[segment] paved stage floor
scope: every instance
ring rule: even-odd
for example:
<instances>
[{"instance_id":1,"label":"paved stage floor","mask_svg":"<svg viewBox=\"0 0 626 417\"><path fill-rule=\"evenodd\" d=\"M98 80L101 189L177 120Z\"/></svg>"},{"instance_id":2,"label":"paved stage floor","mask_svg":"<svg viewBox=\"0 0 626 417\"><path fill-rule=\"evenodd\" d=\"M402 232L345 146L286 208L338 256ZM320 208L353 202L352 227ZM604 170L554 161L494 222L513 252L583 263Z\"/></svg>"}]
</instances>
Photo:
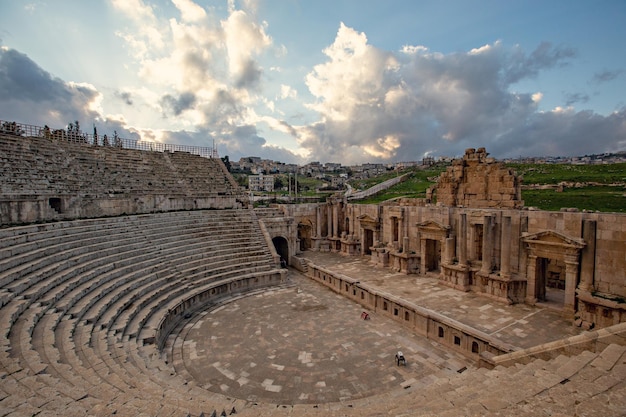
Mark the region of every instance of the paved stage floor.
<instances>
[{"instance_id":1,"label":"paved stage floor","mask_svg":"<svg viewBox=\"0 0 626 417\"><path fill-rule=\"evenodd\" d=\"M291 268L287 276L290 285L241 298L195 316L180 333L173 346L183 353L174 365L178 372L182 370L194 379L194 383L216 393L253 402L281 404L320 404L340 401L344 403L380 394L437 383L437 379L475 366L468 359L427 339L413 334L389 318L370 312L371 320L360 319L363 307L302 275ZM305 252L300 256L328 269L356 278L365 283L478 329L516 347L524 348L578 334L582 331L574 327L550 306L506 305L475 294L462 292L439 284L436 278L397 273L370 265L367 258L345 257L331 253ZM395 354L398 350L403 352L408 362L406 367L396 365Z\"/></svg>"},{"instance_id":2,"label":"paved stage floor","mask_svg":"<svg viewBox=\"0 0 626 417\"><path fill-rule=\"evenodd\" d=\"M428 309L432 310L479 330L518 348L526 348L579 334L584 330L573 326L570 320L566 320L562 315L557 302L550 302L535 306L522 304L508 305L474 293L460 291L441 284L436 277L426 277L395 272L385 268L371 266L368 257L347 257L334 253L307 251L297 255L325 268L359 280L364 283ZM555 299L560 298L554 294Z\"/></svg>"},{"instance_id":3,"label":"paved stage floor","mask_svg":"<svg viewBox=\"0 0 626 417\"><path fill-rule=\"evenodd\" d=\"M448 351L434 342L412 334L390 319L375 315L369 320L361 319L362 307L291 269L287 275L293 286L272 290L242 298L197 316L186 327L175 342L182 351L182 363L173 364L178 370L182 365L194 379L196 384L214 392L253 402L284 404L310 404L349 401L373 395L432 383L440 376L449 375L471 365L462 355ZM407 366L396 366L395 355L398 350L403 352L407 360Z\"/></svg>"}]
</instances>

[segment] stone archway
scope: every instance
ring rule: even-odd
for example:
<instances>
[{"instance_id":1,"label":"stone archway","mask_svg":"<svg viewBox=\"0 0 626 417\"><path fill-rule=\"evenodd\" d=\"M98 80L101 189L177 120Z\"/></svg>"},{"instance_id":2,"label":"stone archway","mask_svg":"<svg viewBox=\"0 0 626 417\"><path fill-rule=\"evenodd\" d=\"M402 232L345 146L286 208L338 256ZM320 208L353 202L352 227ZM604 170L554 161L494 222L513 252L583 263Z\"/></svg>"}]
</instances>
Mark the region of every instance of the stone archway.
<instances>
[{"instance_id":1,"label":"stone archway","mask_svg":"<svg viewBox=\"0 0 626 417\"><path fill-rule=\"evenodd\" d=\"M559 270L564 271L563 311L567 314L573 314L576 308L575 303L575 293L579 278L579 267L580 251L585 245L584 239L574 238L552 231L544 231L528 235L522 238L528 249L527 268L527 302L533 304L546 299L546 288L549 278L549 267L551 263L555 265L565 265Z\"/></svg>"},{"instance_id":2,"label":"stone archway","mask_svg":"<svg viewBox=\"0 0 626 417\"><path fill-rule=\"evenodd\" d=\"M290 262L289 245L287 239L281 236L278 236L271 239L273 243L277 253L283 261L284 259L288 265Z\"/></svg>"}]
</instances>

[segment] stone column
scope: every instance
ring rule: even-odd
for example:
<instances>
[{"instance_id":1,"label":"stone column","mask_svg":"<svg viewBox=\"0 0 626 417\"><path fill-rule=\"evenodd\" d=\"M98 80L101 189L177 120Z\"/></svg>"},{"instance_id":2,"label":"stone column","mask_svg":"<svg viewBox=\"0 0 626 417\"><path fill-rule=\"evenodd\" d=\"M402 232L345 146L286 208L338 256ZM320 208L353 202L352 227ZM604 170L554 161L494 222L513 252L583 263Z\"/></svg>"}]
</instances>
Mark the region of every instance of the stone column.
<instances>
[{"instance_id":1,"label":"stone column","mask_svg":"<svg viewBox=\"0 0 626 417\"><path fill-rule=\"evenodd\" d=\"M410 237L407 236L403 237L402 248L402 252L408 254L409 250L409 238Z\"/></svg>"},{"instance_id":2,"label":"stone column","mask_svg":"<svg viewBox=\"0 0 626 417\"><path fill-rule=\"evenodd\" d=\"M362 256L365 255L366 248L365 229L362 227L360 227L360 243L361 241L360 248L360 253Z\"/></svg>"},{"instance_id":3,"label":"stone column","mask_svg":"<svg viewBox=\"0 0 626 417\"><path fill-rule=\"evenodd\" d=\"M511 217L507 216L503 216L502 221L501 247L500 274L503 278L510 278L511 268L511 241Z\"/></svg>"},{"instance_id":4,"label":"stone column","mask_svg":"<svg viewBox=\"0 0 626 417\"><path fill-rule=\"evenodd\" d=\"M577 283L578 271L579 263L576 254L567 254L565 257L565 283L564 306L564 314L569 317L571 315L573 317L575 310L575 291Z\"/></svg>"},{"instance_id":5,"label":"stone column","mask_svg":"<svg viewBox=\"0 0 626 417\"><path fill-rule=\"evenodd\" d=\"M333 234L332 228L333 224L332 219L332 206L327 205L327 237L331 237Z\"/></svg>"},{"instance_id":6,"label":"stone column","mask_svg":"<svg viewBox=\"0 0 626 417\"><path fill-rule=\"evenodd\" d=\"M420 274L425 275L427 271L426 266L426 239L420 239Z\"/></svg>"},{"instance_id":7,"label":"stone column","mask_svg":"<svg viewBox=\"0 0 626 417\"><path fill-rule=\"evenodd\" d=\"M356 235L355 230L355 215L354 210L350 207L347 206L347 210L349 214L348 216L349 220L350 236L354 239Z\"/></svg>"},{"instance_id":8,"label":"stone column","mask_svg":"<svg viewBox=\"0 0 626 417\"><path fill-rule=\"evenodd\" d=\"M537 256L529 254L527 258L527 266L526 270L527 274L527 284L526 303L530 304L534 304L537 302L536 293L536 274Z\"/></svg>"},{"instance_id":9,"label":"stone column","mask_svg":"<svg viewBox=\"0 0 626 417\"><path fill-rule=\"evenodd\" d=\"M332 214L333 218L333 232L332 236L336 238L337 236L338 238L338 206L337 204L333 204L332 208L333 212Z\"/></svg>"},{"instance_id":10,"label":"stone column","mask_svg":"<svg viewBox=\"0 0 626 417\"><path fill-rule=\"evenodd\" d=\"M518 266L519 270L518 272L520 276L526 276L527 258L527 253L528 253L526 245L523 241L520 241L519 247L518 260ZM517 238L523 237L528 231L528 217L523 215L520 219L520 234Z\"/></svg>"},{"instance_id":11,"label":"stone column","mask_svg":"<svg viewBox=\"0 0 626 417\"><path fill-rule=\"evenodd\" d=\"M587 245L581 250L581 272L579 288L590 293L593 289L595 264L596 231L596 221L592 220L583 220L583 239Z\"/></svg>"},{"instance_id":12,"label":"stone column","mask_svg":"<svg viewBox=\"0 0 626 417\"><path fill-rule=\"evenodd\" d=\"M492 226L492 216L488 215L489 216L484 216L483 233L483 247L482 262L481 273L486 274L491 273L492 267L492 249L493 245Z\"/></svg>"},{"instance_id":13,"label":"stone column","mask_svg":"<svg viewBox=\"0 0 626 417\"><path fill-rule=\"evenodd\" d=\"M404 237L406 237L407 236L405 222L406 222L406 218L405 209L401 207L401 219L399 223L399 241L402 242L404 241Z\"/></svg>"},{"instance_id":14,"label":"stone column","mask_svg":"<svg viewBox=\"0 0 626 417\"><path fill-rule=\"evenodd\" d=\"M464 212L460 215L459 236L459 251L458 258L460 266L467 266L467 238L468 240L467 231L467 216Z\"/></svg>"},{"instance_id":15,"label":"stone column","mask_svg":"<svg viewBox=\"0 0 626 417\"><path fill-rule=\"evenodd\" d=\"M317 235L316 237L320 238L322 233L322 221L321 206L317 206L316 209L316 220L317 224L316 231Z\"/></svg>"},{"instance_id":16,"label":"stone column","mask_svg":"<svg viewBox=\"0 0 626 417\"><path fill-rule=\"evenodd\" d=\"M445 255L444 253L445 258L444 263L448 265L452 264L452 261L454 257L455 244L455 240L453 237L449 237L445 239Z\"/></svg>"}]
</instances>

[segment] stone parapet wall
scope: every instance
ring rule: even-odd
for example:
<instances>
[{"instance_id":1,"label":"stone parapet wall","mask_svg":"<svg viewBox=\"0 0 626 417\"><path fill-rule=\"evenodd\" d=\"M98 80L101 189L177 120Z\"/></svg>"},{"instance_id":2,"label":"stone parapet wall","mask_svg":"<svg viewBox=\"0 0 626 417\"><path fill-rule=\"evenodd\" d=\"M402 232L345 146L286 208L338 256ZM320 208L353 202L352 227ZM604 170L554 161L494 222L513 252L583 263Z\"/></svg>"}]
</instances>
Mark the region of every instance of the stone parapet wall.
<instances>
[{"instance_id":1,"label":"stone parapet wall","mask_svg":"<svg viewBox=\"0 0 626 417\"><path fill-rule=\"evenodd\" d=\"M489 352L481 354L480 363L482 367L493 368L497 366L512 366L516 364L528 364L535 360L540 359L546 361L555 359L561 355L572 356L588 351L599 353L606 349L610 344L623 345L626 337L626 323L621 323L616 325L594 331L588 332L560 340L543 344L526 349L519 350L501 355L494 355Z\"/></svg>"},{"instance_id":2,"label":"stone parapet wall","mask_svg":"<svg viewBox=\"0 0 626 417\"><path fill-rule=\"evenodd\" d=\"M507 344L485 333L436 312L417 305L406 300L379 290L352 278L316 265L308 261L306 269L307 276L359 304L370 311L389 318L407 327L414 333L431 339L472 359L478 360L481 353L489 353L489 357L495 356L515 351L515 347Z\"/></svg>"}]
</instances>

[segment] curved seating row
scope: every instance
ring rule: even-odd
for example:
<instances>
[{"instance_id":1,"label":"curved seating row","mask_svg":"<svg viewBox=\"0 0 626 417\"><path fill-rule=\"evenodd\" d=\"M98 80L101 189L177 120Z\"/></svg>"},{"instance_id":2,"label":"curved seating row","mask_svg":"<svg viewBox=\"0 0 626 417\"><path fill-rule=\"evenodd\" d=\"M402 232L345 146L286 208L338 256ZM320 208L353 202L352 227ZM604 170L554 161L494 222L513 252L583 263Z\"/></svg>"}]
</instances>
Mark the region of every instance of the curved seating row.
<instances>
[{"instance_id":1,"label":"curved seating row","mask_svg":"<svg viewBox=\"0 0 626 417\"><path fill-rule=\"evenodd\" d=\"M0 229L0 271L1 295L0 320L4 337L0 357L1 373L0 406L23 414L52 415L198 415L215 410L241 408L241 403L194 387L178 376L162 360L148 368L145 360L161 356L153 343L158 325L173 306L211 288L253 277L264 285L279 283L282 277L256 219L249 210L206 210L73 221Z\"/></svg>"},{"instance_id":2,"label":"curved seating row","mask_svg":"<svg viewBox=\"0 0 626 417\"><path fill-rule=\"evenodd\" d=\"M216 194L239 194L239 186L224 172L219 159L209 159L184 152L152 152L50 140L36 137L25 137L0 134L0 175L4 178L0 185L1 194L9 196L46 192L54 194L75 194L87 189L94 195L127 193L138 194L170 193L177 189L187 195L202 196Z\"/></svg>"},{"instance_id":3,"label":"curved seating row","mask_svg":"<svg viewBox=\"0 0 626 417\"><path fill-rule=\"evenodd\" d=\"M457 375L438 375L427 381L416 381L411 387L345 404L296 405L286 408L268 404L252 404L207 391L172 367L180 352L172 342L185 322L175 320L191 300L209 295L238 297L241 283L259 281L259 287L245 287L249 292L277 282L280 272L254 217L248 210L207 210L61 222L0 229L0 327L3 337L0 352L0 411L1 415L76 416L196 416L235 409L238 415L273 416L372 415L512 415L563 414L620 416L626 406L626 346L611 344L600 352L584 352L570 357L562 356L550 361L536 360L526 365L469 370ZM162 352L157 346L159 337L168 339L168 349ZM158 334L162 330L175 329L173 333Z\"/></svg>"}]
</instances>

